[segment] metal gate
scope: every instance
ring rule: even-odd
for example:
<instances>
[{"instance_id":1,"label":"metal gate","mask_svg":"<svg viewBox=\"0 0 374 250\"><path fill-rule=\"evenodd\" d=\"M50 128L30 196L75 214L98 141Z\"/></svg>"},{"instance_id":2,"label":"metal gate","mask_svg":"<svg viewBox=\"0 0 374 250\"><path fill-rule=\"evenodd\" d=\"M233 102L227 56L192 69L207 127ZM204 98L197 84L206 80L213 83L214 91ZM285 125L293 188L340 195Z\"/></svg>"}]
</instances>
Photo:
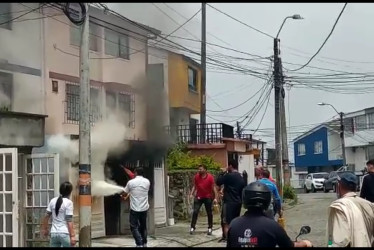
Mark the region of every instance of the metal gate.
<instances>
[{"instance_id":1,"label":"metal gate","mask_svg":"<svg viewBox=\"0 0 374 250\"><path fill-rule=\"evenodd\" d=\"M166 224L166 213L165 190L164 165L164 161L159 161L154 163L154 196L155 194L154 202L155 224L158 225L162 225Z\"/></svg>"},{"instance_id":2,"label":"metal gate","mask_svg":"<svg viewBox=\"0 0 374 250\"><path fill-rule=\"evenodd\" d=\"M25 216L26 224L25 231L26 247L39 247L48 246L48 239L42 236L40 232L40 227L42 219L46 212L46 209L51 199L59 195L59 154L33 154L25 156L25 172L24 177L26 190L24 206L26 214Z\"/></svg>"},{"instance_id":3,"label":"metal gate","mask_svg":"<svg viewBox=\"0 0 374 250\"><path fill-rule=\"evenodd\" d=\"M0 247L18 247L18 213L19 215L18 206L18 191L17 158L17 148L5 148L0 150Z\"/></svg>"}]
</instances>

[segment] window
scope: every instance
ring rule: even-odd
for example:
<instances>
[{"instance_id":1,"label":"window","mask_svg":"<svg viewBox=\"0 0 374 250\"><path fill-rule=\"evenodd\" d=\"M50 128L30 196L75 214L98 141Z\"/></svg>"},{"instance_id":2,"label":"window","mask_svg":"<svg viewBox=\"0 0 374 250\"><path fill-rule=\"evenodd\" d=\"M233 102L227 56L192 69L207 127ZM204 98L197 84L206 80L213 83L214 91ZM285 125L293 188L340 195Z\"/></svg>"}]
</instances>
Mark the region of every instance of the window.
<instances>
[{"instance_id":1,"label":"window","mask_svg":"<svg viewBox=\"0 0 374 250\"><path fill-rule=\"evenodd\" d=\"M5 3L1 2L0 5L0 23L3 23L0 27L6 29L11 30L11 26L12 22L10 20L12 19L11 10L11 3Z\"/></svg>"},{"instance_id":2,"label":"window","mask_svg":"<svg viewBox=\"0 0 374 250\"><path fill-rule=\"evenodd\" d=\"M52 80L52 92L54 93L58 93L58 81Z\"/></svg>"},{"instance_id":3,"label":"window","mask_svg":"<svg viewBox=\"0 0 374 250\"><path fill-rule=\"evenodd\" d=\"M306 150L305 149L305 144L298 144L298 155L300 156L305 155L306 151L305 153Z\"/></svg>"},{"instance_id":4,"label":"window","mask_svg":"<svg viewBox=\"0 0 374 250\"><path fill-rule=\"evenodd\" d=\"M97 24L90 23L89 28L89 36L90 50L95 51L99 51L98 41L99 35L99 26L95 25ZM81 27L83 26L77 26L73 24L70 27L70 44L76 46L80 46L81 40Z\"/></svg>"},{"instance_id":5,"label":"window","mask_svg":"<svg viewBox=\"0 0 374 250\"><path fill-rule=\"evenodd\" d=\"M105 54L110 55L116 57L120 57L125 59L129 59L129 37L126 35L117 33L117 32L107 29L105 29Z\"/></svg>"},{"instance_id":6,"label":"window","mask_svg":"<svg viewBox=\"0 0 374 250\"><path fill-rule=\"evenodd\" d=\"M40 222L44 215L50 200L55 197L55 187L58 186L57 179L58 181L58 171L56 170L58 163L52 154L47 156L38 158L35 156L26 156L26 178L24 183L26 184L26 192L25 211L24 215L27 223L25 224L27 232L25 236L26 244L27 247L43 247L44 239L41 238L40 231Z\"/></svg>"},{"instance_id":7,"label":"window","mask_svg":"<svg viewBox=\"0 0 374 250\"><path fill-rule=\"evenodd\" d=\"M107 110L115 110L117 105L116 104L116 94L112 92L107 91L106 94L106 106Z\"/></svg>"},{"instance_id":8,"label":"window","mask_svg":"<svg viewBox=\"0 0 374 250\"><path fill-rule=\"evenodd\" d=\"M117 110L121 113L119 115L123 118L125 123L130 127L134 128L135 126L135 102L134 95L129 93L116 93L108 91L106 93L106 107L109 112L112 110Z\"/></svg>"},{"instance_id":9,"label":"window","mask_svg":"<svg viewBox=\"0 0 374 250\"><path fill-rule=\"evenodd\" d=\"M374 159L374 146L367 146L366 149L366 159Z\"/></svg>"},{"instance_id":10,"label":"window","mask_svg":"<svg viewBox=\"0 0 374 250\"><path fill-rule=\"evenodd\" d=\"M363 130L367 128L366 116L364 115L359 115L361 116L357 116L355 119L356 130L358 131Z\"/></svg>"},{"instance_id":11,"label":"window","mask_svg":"<svg viewBox=\"0 0 374 250\"><path fill-rule=\"evenodd\" d=\"M315 142L314 143L314 154L322 154L323 148L323 146L322 141L317 141Z\"/></svg>"},{"instance_id":12,"label":"window","mask_svg":"<svg viewBox=\"0 0 374 250\"><path fill-rule=\"evenodd\" d=\"M197 91L197 71L194 69L190 67L188 67L188 82L189 90Z\"/></svg>"},{"instance_id":13,"label":"window","mask_svg":"<svg viewBox=\"0 0 374 250\"><path fill-rule=\"evenodd\" d=\"M118 98L118 103L119 109L124 116L125 122L128 123L128 126L134 128L135 126L135 115L134 117L135 112L134 107L134 96L130 94L124 93L119 93Z\"/></svg>"},{"instance_id":14,"label":"window","mask_svg":"<svg viewBox=\"0 0 374 250\"><path fill-rule=\"evenodd\" d=\"M79 85L74 83L67 83L66 86L66 112L65 110L66 116L66 121L70 123L79 124L80 112L79 108L80 104L80 92ZM90 102L91 109L90 114L90 122L97 122L100 118L100 112L99 93L99 89L91 87L90 94L91 101Z\"/></svg>"},{"instance_id":15,"label":"window","mask_svg":"<svg viewBox=\"0 0 374 250\"><path fill-rule=\"evenodd\" d=\"M374 113L370 113L369 115L368 113L369 122L368 126L369 124L369 129L373 129L374 127Z\"/></svg>"},{"instance_id":16,"label":"window","mask_svg":"<svg viewBox=\"0 0 374 250\"><path fill-rule=\"evenodd\" d=\"M4 111L8 111L11 110L13 93L13 76L12 74L0 72L0 110Z\"/></svg>"}]
</instances>

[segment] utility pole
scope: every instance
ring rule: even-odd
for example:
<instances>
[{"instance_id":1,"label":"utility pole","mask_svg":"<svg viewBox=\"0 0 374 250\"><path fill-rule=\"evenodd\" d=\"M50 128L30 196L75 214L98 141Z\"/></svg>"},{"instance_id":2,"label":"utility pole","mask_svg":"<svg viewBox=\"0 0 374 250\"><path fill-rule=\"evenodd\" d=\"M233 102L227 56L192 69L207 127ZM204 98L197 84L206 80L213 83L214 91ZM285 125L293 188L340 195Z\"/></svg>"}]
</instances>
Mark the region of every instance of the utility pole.
<instances>
[{"instance_id":1,"label":"utility pole","mask_svg":"<svg viewBox=\"0 0 374 250\"><path fill-rule=\"evenodd\" d=\"M200 117L201 133L201 137L202 143L205 143L205 139L206 111L206 3L202 2L202 27L201 54L201 77L200 90L201 106Z\"/></svg>"},{"instance_id":2,"label":"utility pole","mask_svg":"<svg viewBox=\"0 0 374 250\"><path fill-rule=\"evenodd\" d=\"M282 177L281 173L282 163L282 150L281 127L281 119L280 115L281 107L281 90L282 86L280 58L279 57L279 39L274 37L274 70L273 74L274 78L274 91L275 123L275 154L276 176L276 180L278 188L281 196L283 195L282 188Z\"/></svg>"},{"instance_id":3,"label":"utility pole","mask_svg":"<svg viewBox=\"0 0 374 250\"><path fill-rule=\"evenodd\" d=\"M236 122L237 128L237 135L240 140L241 138L241 131L240 122L238 121Z\"/></svg>"},{"instance_id":4,"label":"utility pole","mask_svg":"<svg viewBox=\"0 0 374 250\"><path fill-rule=\"evenodd\" d=\"M85 4L86 10L86 17L81 30L80 62L80 107L79 134L79 247L91 247L91 206L92 202L91 191L91 151L90 128L90 88L89 65L89 8L88 4Z\"/></svg>"},{"instance_id":5,"label":"utility pole","mask_svg":"<svg viewBox=\"0 0 374 250\"><path fill-rule=\"evenodd\" d=\"M342 112L339 113L340 119L340 135L342 151L343 163L343 167L347 166L346 165L346 161L345 144L345 137L344 118L344 113Z\"/></svg>"},{"instance_id":6,"label":"utility pole","mask_svg":"<svg viewBox=\"0 0 374 250\"><path fill-rule=\"evenodd\" d=\"M291 178L289 167L288 143L287 134L286 114L285 113L285 92L283 87L284 83L283 78L282 64L281 57L279 60L282 83L281 94L281 129L282 149L282 163L283 171L284 185L290 185L290 176Z\"/></svg>"}]
</instances>

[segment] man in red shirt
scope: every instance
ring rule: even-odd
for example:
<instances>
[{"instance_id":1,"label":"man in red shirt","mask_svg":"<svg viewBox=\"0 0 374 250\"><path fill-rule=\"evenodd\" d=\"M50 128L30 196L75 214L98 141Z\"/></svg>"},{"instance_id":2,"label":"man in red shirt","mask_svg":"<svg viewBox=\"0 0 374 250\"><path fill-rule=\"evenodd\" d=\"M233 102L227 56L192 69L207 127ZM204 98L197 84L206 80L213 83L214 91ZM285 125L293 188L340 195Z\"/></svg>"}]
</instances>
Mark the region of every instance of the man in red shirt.
<instances>
[{"instance_id":1,"label":"man in red shirt","mask_svg":"<svg viewBox=\"0 0 374 250\"><path fill-rule=\"evenodd\" d=\"M206 166L200 164L198 172L194 177L194 185L190 194L191 198L194 197L193 214L191 224L190 234L194 233L199 211L203 203L204 204L206 211L208 219L208 235L212 235L213 219L212 207L213 203L217 203L218 194L215 185L214 177L207 172Z\"/></svg>"}]
</instances>

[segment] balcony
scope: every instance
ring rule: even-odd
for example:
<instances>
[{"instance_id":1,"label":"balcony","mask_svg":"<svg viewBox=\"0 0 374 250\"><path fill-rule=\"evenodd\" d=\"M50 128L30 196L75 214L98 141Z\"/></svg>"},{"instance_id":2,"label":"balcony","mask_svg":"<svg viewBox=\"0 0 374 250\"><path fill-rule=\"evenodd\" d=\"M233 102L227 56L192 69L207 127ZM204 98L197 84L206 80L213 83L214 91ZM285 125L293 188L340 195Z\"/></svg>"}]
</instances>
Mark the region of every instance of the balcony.
<instances>
[{"instance_id":1,"label":"balcony","mask_svg":"<svg viewBox=\"0 0 374 250\"><path fill-rule=\"evenodd\" d=\"M170 126L166 127L167 132L178 142L181 142L189 144L201 144L205 143L209 144L218 143L223 143L223 138L234 138L234 129L232 126L222 123L208 123L206 124L194 124L186 125ZM203 136L203 135L205 135L205 141Z\"/></svg>"}]
</instances>

